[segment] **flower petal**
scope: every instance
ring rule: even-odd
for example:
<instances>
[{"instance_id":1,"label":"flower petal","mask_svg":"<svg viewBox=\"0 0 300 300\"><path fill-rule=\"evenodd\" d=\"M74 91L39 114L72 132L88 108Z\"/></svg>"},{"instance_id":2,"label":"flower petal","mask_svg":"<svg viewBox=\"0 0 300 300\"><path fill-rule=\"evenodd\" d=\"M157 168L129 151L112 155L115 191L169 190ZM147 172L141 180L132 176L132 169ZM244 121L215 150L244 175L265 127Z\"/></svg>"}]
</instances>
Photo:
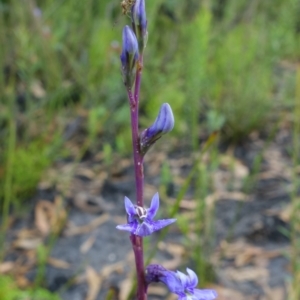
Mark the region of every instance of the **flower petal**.
<instances>
[{"instance_id":1,"label":"flower petal","mask_svg":"<svg viewBox=\"0 0 300 300\"><path fill-rule=\"evenodd\" d=\"M157 192L153 197L151 201L151 203L150 207L147 211L147 218L151 219L152 220L156 214L159 208L159 195Z\"/></svg>"},{"instance_id":2,"label":"flower petal","mask_svg":"<svg viewBox=\"0 0 300 300\"><path fill-rule=\"evenodd\" d=\"M176 272L176 273L181 282L182 285L184 290L185 290L188 284L188 279L187 275L186 275L183 273L179 271Z\"/></svg>"},{"instance_id":3,"label":"flower petal","mask_svg":"<svg viewBox=\"0 0 300 300\"><path fill-rule=\"evenodd\" d=\"M137 227L138 227L138 223L135 219L135 221L128 224L125 224L116 226L117 229L130 232L133 233L135 232Z\"/></svg>"},{"instance_id":4,"label":"flower petal","mask_svg":"<svg viewBox=\"0 0 300 300\"><path fill-rule=\"evenodd\" d=\"M160 281L167 285L170 291L178 295L184 295L184 288L183 288L180 280L176 273L172 271L165 271L163 276L160 277Z\"/></svg>"},{"instance_id":5,"label":"flower petal","mask_svg":"<svg viewBox=\"0 0 300 300\"><path fill-rule=\"evenodd\" d=\"M194 289L194 294L198 300L213 300L217 298L217 294L216 291L208 289Z\"/></svg>"},{"instance_id":6,"label":"flower petal","mask_svg":"<svg viewBox=\"0 0 300 300\"><path fill-rule=\"evenodd\" d=\"M142 237L145 236L151 235L154 231L153 224L149 223L146 221L142 222L144 223L139 224L134 233L135 235L142 236Z\"/></svg>"},{"instance_id":7,"label":"flower petal","mask_svg":"<svg viewBox=\"0 0 300 300\"><path fill-rule=\"evenodd\" d=\"M195 272L192 270L188 268L187 267L187 272L189 276L189 281L188 286L193 288L197 286L198 282L198 278Z\"/></svg>"},{"instance_id":8,"label":"flower petal","mask_svg":"<svg viewBox=\"0 0 300 300\"><path fill-rule=\"evenodd\" d=\"M177 220L175 219L164 219L162 220L152 221L153 225L153 229L155 229L152 231L157 231L175 222Z\"/></svg>"},{"instance_id":9,"label":"flower petal","mask_svg":"<svg viewBox=\"0 0 300 300\"><path fill-rule=\"evenodd\" d=\"M125 209L128 215L132 217L135 216L136 212L135 207L131 201L130 199L125 196L124 199L125 205Z\"/></svg>"}]
</instances>

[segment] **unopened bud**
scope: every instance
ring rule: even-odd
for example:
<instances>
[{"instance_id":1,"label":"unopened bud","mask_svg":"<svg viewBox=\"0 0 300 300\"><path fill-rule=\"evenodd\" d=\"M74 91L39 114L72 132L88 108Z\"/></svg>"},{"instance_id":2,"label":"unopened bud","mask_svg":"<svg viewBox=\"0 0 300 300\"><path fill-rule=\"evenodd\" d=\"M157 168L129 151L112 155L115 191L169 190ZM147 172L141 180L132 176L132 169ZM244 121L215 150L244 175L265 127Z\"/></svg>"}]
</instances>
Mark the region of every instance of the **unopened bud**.
<instances>
[{"instance_id":1,"label":"unopened bud","mask_svg":"<svg viewBox=\"0 0 300 300\"><path fill-rule=\"evenodd\" d=\"M134 33L130 27L126 25L123 30L122 39L122 52L120 56L122 67L122 72L124 83L128 88L132 88L134 82L135 72L139 54L138 53L138 45L136 37Z\"/></svg>"},{"instance_id":2,"label":"unopened bud","mask_svg":"<svg viewBox=\"0 0 300 300\"><path fill-rule=\"evenodd\" d=\"M139 48L140 53L142 53L146 45L148 36L147 27L147 23L145 5L145 0L136 0L133 6L132 7L132 22L135 33L137 37Z\"/></svg>"},{"instance_id":3,"label":"unopened bud","mask_svg":"<svg viewBox=\"0 0 300 300\"><path fill-rule=\"evenodd\" d=\"M158 115L154 123L148 128L143 131L140 136L140 148L142 153L145 154L152 144L154 144L156 140L157 140L163 135L169 132L173 129L174 125L174 118L171 107L168 103L164 103L161 107Z\"/></svg>"}]
</instances>

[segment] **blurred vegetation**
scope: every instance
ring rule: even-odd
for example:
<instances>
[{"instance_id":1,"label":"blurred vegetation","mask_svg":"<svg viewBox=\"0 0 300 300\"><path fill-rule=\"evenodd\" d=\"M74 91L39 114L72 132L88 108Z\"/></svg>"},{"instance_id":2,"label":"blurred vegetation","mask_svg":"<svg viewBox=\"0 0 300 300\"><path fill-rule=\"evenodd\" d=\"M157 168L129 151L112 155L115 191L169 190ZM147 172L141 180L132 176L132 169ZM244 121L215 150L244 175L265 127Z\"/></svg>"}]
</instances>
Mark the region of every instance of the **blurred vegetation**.
<instances>
[{"instance_id":1,"label":"blurred vegetation","mask_svg":"<svg viewBox=\"0 0 300 300\"><path fill-rule=\"evenodd\" d=\"M3 300L29 300L27 299L34 300L58 300L60 299L57 295L46 290L41 288L24 291L24 290L19 289L13 279L7 276L1 276L0 279L0 299Z\"/></svg>"},{"instance_id":2,"label":"blurred vegetation","mask_svg":"<svg viewBox=\"0 0 300 300\"><path fill-rule=\"evenodd\" d=\"M42 0L0 0L0 202L5 216L12 204L23 202L32 195L44 170L56 160L76 155L68 146L68 141L77 133L79 124L81 134L87 138L82 144L82 152L74 159L78 159L88 150L92 152L103 151L107 162L111 162L113 152L118 152L124 155L131 152L131 143L127 100L120 73L119 58L122 26L129 20L121 14L120 0ZM149 29L149 39L145 54L141 98L141 126L145 127L154 120L162 102L169 102L173 109L176 121L175 135L189 144L191 150L196 150L202 138L217 130L221 131L222 140L236 143L245 139L254 131L264 131L274 126L283 113L289 114L293 109L295 96L295 66L300 57L300 5L298 0L249 1L245 0L146 0ZM207 185L204 166L199 169L199 181ZM203 208L199 207L199 212L203 214Z\"/></svg>"},{"instance_id":3,"label":"blurred vegetation","mask_svg":"<svg viewBox=\"0 0 300 300\"><path fill-rule=\"evenodd\" d=\"M127 18L121 15L119 1L70 1L32 1L2 0L0 4L0 65L2 71L0 77L0 199L9 198L15 201L26 198L32 193L41 174L55 159L71 155L66 146L66 141L70 138L68 129L78 117L83 118L83 125L88 142L85 149L115 151L126 154L130 152L129 123L127 101L121 78L119 61L121 30ZM158 0L146 2L149 22L149 41L146 53L142 87L142 112L141 125L145 127L155 118L161 102L169 102L174 110L176 121L175 133L181 138L185 137L196 150L201 135L222 129L222 139L237 142L244 139L255 130L264 130L266 122L277 118L278 112L292 108L294 93L294 73L284 66L284 62L295 63L299 58L300 22L297 18L300 10L297 0L267 2L223 0L200 1Z\"/></svg>"}]
</instances>

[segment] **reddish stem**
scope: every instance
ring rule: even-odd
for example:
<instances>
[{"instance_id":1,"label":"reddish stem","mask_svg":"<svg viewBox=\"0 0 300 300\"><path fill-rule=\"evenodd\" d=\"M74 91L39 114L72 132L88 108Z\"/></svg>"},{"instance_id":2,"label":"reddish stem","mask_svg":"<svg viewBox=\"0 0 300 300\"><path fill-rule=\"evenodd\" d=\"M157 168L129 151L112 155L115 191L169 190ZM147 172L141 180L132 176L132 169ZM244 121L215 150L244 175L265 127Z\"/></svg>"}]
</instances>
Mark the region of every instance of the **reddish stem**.
<instances>
[{"instance_id":1,"label":"reddish stem","mask_svg":"<svg viewBox=\"0 0 300 300\"><path fill-rule=\"evenodd\" d=\"M136 192L136 201L137 205L142 207L144 206L143 199L144 172L143 167L143 156L140 151L138 122L139 120L139 100L141 77L143 63L143 59L142 54L137 64L137 70L136 74L134 94L132 93L131 89L127 89L128 96L130 103L131 124L132 138L133 151L134 165L135 174ZM135 257L136 268L137 274L137 300L147 300L147 295L146 291L147 289L145 279L144 261L143 252L143 238L132 234L130 237Z\"/></svg>"}]
</instances>

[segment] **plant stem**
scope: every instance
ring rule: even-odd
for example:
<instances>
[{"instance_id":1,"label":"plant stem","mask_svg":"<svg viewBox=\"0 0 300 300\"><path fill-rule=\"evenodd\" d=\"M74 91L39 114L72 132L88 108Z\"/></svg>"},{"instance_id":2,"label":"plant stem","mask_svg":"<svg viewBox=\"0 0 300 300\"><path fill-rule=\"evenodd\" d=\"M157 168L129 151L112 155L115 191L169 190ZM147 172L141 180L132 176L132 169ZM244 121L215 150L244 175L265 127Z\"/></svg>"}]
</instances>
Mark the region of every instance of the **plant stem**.
<instances>
[{"instance_id":1,"label":"plant stem","mask_svg":"<svg viewBox=\"0 0 300 300\"><path fill-rule=\"evenodd\" d=\"M143 160L143 156L140 151L139 140L139 130L138 126L139 114L139 100L141 77L143 61L143 58L141 54L138 64L136 75L134 94L132 93L131 89L127 89L128 96L130 104L131 123L132 139L133 148L134 168L135 172L136 194L136 202L137 206L143 207L143 191L144 179ZM132 245L135 257L136 268L137 274L137 300L145 300L147 299L144 266L143 243L143 239L142 237L131 234L130 238Z\"/></svg>"}]
</instances>

